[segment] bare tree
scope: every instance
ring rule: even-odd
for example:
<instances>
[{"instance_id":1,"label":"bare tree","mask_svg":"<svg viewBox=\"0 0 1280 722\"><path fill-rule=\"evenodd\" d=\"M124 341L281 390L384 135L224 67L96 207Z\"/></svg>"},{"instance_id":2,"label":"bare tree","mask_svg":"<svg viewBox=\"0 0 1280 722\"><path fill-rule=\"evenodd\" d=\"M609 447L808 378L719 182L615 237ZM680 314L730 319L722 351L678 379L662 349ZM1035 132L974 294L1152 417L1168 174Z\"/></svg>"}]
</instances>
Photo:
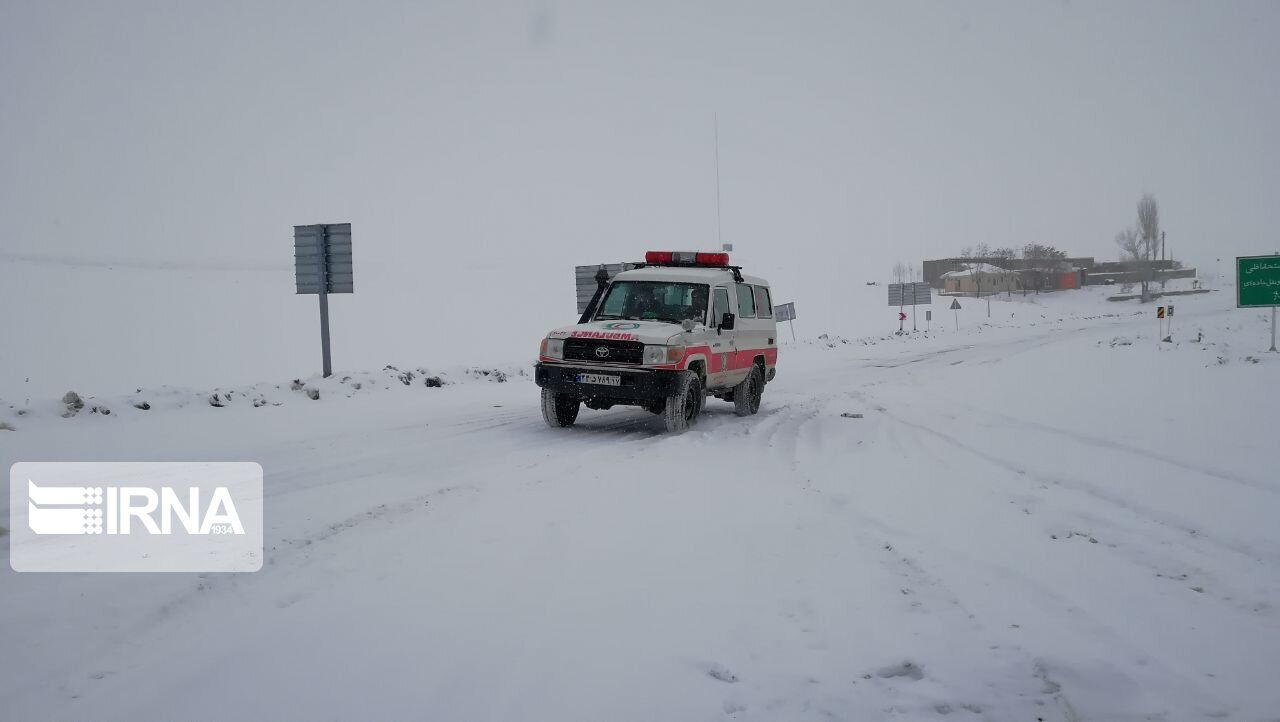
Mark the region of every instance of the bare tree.
<instances>
[{"instance_id":1,"label":"bare tree","mask_svg":"<svg viewBox=\"0 0 1280 722\"><path fill-rule=\"evenodd\" d=\"M1025 246L1022 254L1024 259L1029 262L1026 272L1035 288L1037 294L1045 287L1047 279L1060 269L1066 254L1051 245L1036 243L1030 243Z\"/></svg>"},{"instance_id":2,"label":"bare tree","mask_svg":"<svg viewBox=\"0 0 1280 722\"><path fill-rule=\"evenodd\" d=\"M1152 280L1153 262L1160 241L1159 216L1157 202L1153 195L1148 193L1143 195L1137 203L1137 225L1136 230L1140 242L1143 259L1142 288L1142 302L1150 301L1149 289Z\"/></svg>"},{"instance_id":3,"label":"bare tree","mask_svg":"<svg viewBox=\"0 0 1280 722\"><path fill-rule=\"evenodd\" d=\"M961 250L960 255L961 258L970 258L974 257L974 250L971 246L965 248Z\"/></svg>"},{"instance_id":4,"label":"bare tree","mask_svg":"<svg viewBox=\"0 0 1280 722\"><path fill-rule=\"evenodd\" d=\"M1127 293L1132 287L1131 279L1133 275L1141 272L1142 262L1144 253L1141 240L1136 229L1129 225L1117 232L1114 240L1120 251L1120 259L1124 268L1127 272L1125 284L1121 288L1121 293Z\"/></svg>"},{"instance_id":5,"label":"bare tree","mask_svg":"<svg viewBox=\"0 0 1280 722\"><path fill-rule=\"evenodd\" d=\"M978 243L973 249L972 256L980 259L991 257L991 247L986 243Z\"/></svg>"},{"instance_id":6,"label":"bare tree","mask_svg":"<svg viewBox=\"0 0 1280 722\"><path fill-rule=\"evenodd\" d=\"M898 261L893 267L892 272L893 282L901 284L905 282L910 271L909 267L904 262Z\"/></svg>"},{"instance_id":7,"label":"bare tree","mask_svg":"<svg viewBox=\"0 0 1280 722\"><path fill-rule=\"evenodd\" d=\"M1007 247L1001 247L991 251L991 257L1006 260L1012 260L1017 258L1017 253L1013 248Z\"/></svg>"},{"instance_id":8,"label":"bare tree","mask_svg":"<svg viewBox=\"0 0 1280 722\"><path fill-rule=\"evenodd\" d=\"M1115 242L1121 251L1121 261L1138 261L1142 259L1143 255L1142 245L1137 230L1133 227L1126 227L1117 232L1115 238Z\"/></svg>"}]
</instances>

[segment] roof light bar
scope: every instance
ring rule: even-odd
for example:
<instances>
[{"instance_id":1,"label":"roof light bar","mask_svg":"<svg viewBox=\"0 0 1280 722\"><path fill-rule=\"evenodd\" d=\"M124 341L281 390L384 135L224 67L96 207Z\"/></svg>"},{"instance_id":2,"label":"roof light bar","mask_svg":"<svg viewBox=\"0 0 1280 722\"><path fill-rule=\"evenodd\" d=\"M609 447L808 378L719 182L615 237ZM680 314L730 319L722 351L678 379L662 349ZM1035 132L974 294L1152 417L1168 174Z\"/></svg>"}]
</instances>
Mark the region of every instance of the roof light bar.
<instances>
[{"instance_id":1,"label":"roof light bar","mask_svg":"<svg viewBox=\"0 0 1280 722\"><path fill-rule=\"evenodd\" d=\"M729 253L717 252L684 252L662 251L648 251L645 256L645 263L657 265L676 265L718 267L727 267L729 263Z\"/></svg>"}]
</instances>

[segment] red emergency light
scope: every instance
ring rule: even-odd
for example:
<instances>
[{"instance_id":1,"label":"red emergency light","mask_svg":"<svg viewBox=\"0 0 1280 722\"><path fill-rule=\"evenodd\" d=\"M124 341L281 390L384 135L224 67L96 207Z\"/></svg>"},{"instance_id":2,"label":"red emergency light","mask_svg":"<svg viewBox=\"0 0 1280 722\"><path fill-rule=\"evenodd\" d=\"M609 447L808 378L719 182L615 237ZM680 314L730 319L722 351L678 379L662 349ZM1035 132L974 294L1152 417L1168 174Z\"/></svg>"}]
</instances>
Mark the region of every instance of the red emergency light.
<instances>
[{"instance_id":1,"label":"red emergency light","mask_svg":"<svg viewBox=\"0 0 1280 722\"><path fill-rule=\"evenodd\" d=\"M682 265L716 267L727 267L729 263L729 254L724 252L684 252L662 251L648 251L645 256L646 263L657 265Z\"/></svg>"}]
</instances>

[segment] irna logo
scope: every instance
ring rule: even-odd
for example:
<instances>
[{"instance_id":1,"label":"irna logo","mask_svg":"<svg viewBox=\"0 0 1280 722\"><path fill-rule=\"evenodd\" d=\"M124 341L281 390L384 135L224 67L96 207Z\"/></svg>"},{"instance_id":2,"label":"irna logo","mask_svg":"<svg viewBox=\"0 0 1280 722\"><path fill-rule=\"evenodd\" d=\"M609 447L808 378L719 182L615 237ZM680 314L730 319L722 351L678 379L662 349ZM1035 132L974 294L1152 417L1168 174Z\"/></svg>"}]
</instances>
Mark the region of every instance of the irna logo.
<instances>
[{"instance_id":1,"label":"irna logo","mask_svg":"<svg viewBox=\"0 0 1280 722\"><path fill-rule=\"evenodd\" d=\"M169 535L177 528L188 534L244 534L245 530L227 487L215 487L202 503L202 490L197 485L180 490L165 485L158 490L149 487L115 486L100 487L40 486L28 479L28 525L35 534L128 534L138 532L156 535Z\"/></svg>"},{"instance_id":2,"label":"irna logo","mask_svg":"<svg viewBox=\"0 0 1280 722\"><path fill-rule=\"evenodd\" d=\"M252 462L19 462L10 467L10 566L18 572L256 572L263 566L263 469Z\"/></svg>"}]
</instances>

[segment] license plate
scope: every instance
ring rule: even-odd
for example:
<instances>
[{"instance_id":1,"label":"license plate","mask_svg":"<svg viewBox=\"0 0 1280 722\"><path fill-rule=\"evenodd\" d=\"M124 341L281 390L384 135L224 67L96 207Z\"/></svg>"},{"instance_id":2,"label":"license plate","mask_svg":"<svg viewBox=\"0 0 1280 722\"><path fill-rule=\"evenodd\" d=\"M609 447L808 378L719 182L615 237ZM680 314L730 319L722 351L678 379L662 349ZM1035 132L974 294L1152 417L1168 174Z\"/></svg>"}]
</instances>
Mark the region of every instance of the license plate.
<instances>
[{"instance_id":1,"label":"license plate","mask_svg":"<svg viewBox=\"0 0 1280 722\"><path fill-rule=\"evenodd\" d=\"M576 379L578 383L583 384L605 385L612 386L621 386L621 377L615 375L593 374L577 374Z\"/></svg>"}]
</instances>

